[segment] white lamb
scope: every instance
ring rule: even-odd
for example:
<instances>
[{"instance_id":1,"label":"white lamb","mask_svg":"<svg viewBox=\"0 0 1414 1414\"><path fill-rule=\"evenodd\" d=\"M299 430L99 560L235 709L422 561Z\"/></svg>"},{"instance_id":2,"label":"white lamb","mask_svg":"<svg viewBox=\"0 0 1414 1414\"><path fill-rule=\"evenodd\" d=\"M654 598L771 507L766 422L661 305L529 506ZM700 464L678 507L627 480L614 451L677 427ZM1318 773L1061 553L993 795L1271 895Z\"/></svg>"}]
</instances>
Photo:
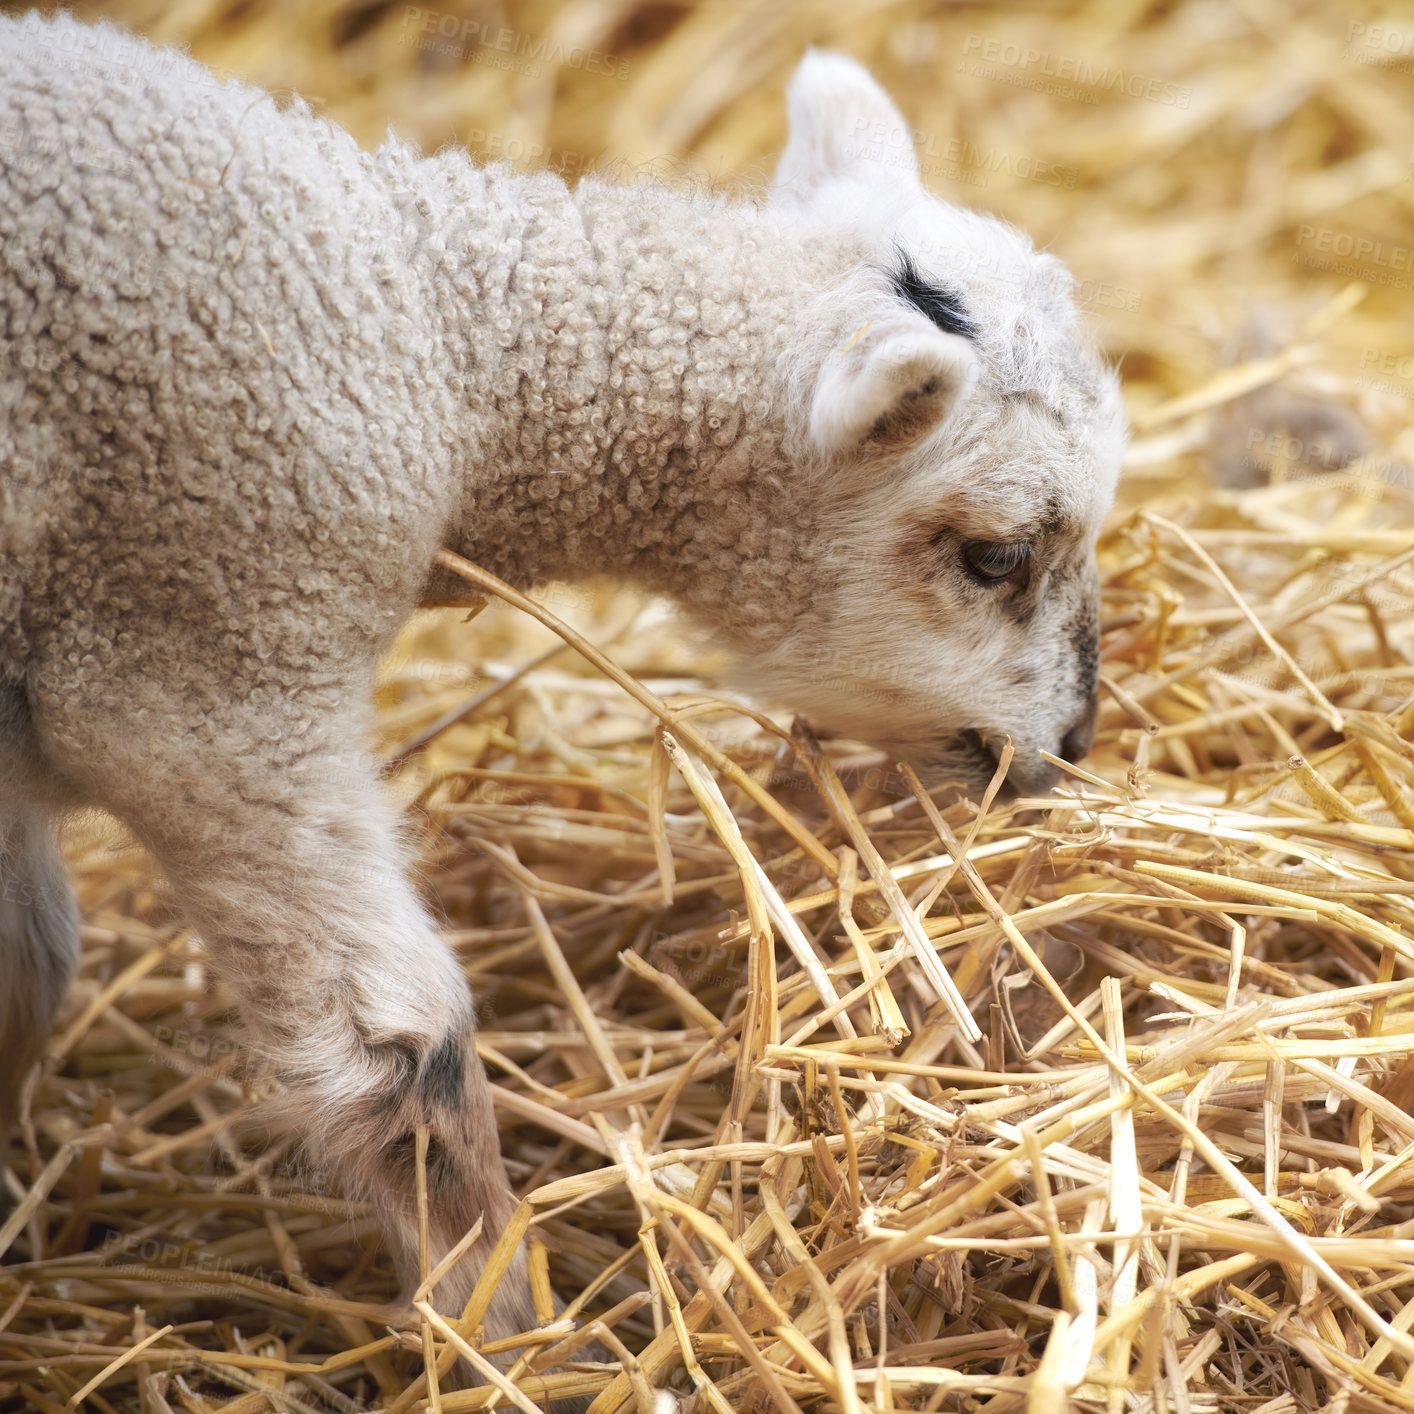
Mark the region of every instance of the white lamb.
<instances>
[{"instance_id":1,"label":"white lamb","mask_svg":"<svg viewBox=\"0 0 1414 1414\"><path fill-rule=\"evenodd\" d=\"M152 850L275 1071L310 1154L350 1191L382 1204L393 1249L408 1274L417 1261L411 1134L429 1124L434 1260L482 1216L486 1235L438 1294L458 1311L511 1204L463 975L400 871L407 853L364 746L374 668L413 607L438 593L433 556L445 544L516 584L608 572L670 594L734 651L754 692L975 789L1009 736L1018 787L1043 791L1054 778L1039 749L1076 757L1088 746L1097 661L1095 537L1116 478L1123 430L1115 380L1076 335L1067 274L1004 224L932 199L920 185L901 115L859 65L828 53L807 55L789 89L790 138L772 188L758 205L475 166L461 150L424 157L395 140L369 155L334 125L112 28L32 15L0 24L0 1135L61 1002L76 950L76 923L50 820L80 803L110 809ZM502 1335L533 1323L525 1288L507 1280L488 1329Z\"/></svg>"}]
</instances>

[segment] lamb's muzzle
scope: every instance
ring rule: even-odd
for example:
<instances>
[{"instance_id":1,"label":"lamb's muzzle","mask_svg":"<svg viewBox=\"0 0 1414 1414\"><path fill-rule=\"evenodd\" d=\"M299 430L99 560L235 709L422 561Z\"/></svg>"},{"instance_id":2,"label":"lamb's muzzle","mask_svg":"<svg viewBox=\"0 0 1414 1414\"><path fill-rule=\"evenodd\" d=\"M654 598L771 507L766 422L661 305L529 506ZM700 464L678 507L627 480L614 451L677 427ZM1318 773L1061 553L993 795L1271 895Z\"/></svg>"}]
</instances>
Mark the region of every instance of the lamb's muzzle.
<instances>
[{"instance_id":1,"label":"lamb's muzzle","mask_svg":"<svg viewBox=\"0 0 1414 1414\"><path fill-rule=\"evenodd\" d=\"M486 1233L437 1295L458 1310L511 1206L463 976L405 876L408 849L362 747L375 666L415 604L440 592L433 556L444 543L518 585L608 572L670 595L736 654L752 690L978 791L991 775L985 752L955 746L962 728L1015 747L1015 784L1043 790L1053 776L1040 751L1075 757L1088 743L1098 644L1094 540L1113 487L1122 435L1115 381L1077 336L1065 271L1000 222L932 200L889 143L886 164L858 136L905 130L902 118L860 67L835 55L808 55L789 89L790 139L769 197L757 205L516 173L390 142L371 156L300 102L288 107L114 29L32 16L0 20L0 681L0 1123L52 1023L76 952L76 923L48 822L80 802L110 809L152 850L216 967L237 991L253 1042L284 1081L284 1107L316 1160L383 1210L393 1253L415 1281L409 1138L428 1126L436 1260L480 1217ZM509 1279L490 1321L504 1335L532 1319L525 1292Z\"/></svg>"}]
</instances>

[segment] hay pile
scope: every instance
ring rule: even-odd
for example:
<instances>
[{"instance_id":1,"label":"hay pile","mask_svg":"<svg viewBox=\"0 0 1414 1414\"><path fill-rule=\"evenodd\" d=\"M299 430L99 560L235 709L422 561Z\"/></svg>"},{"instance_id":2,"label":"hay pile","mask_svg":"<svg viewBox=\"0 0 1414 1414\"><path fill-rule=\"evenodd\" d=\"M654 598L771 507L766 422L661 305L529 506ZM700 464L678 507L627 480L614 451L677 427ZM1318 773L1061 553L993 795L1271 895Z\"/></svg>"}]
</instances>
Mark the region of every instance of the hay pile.
<instances>
[{"instance_id":1,"label":"hay pile","mask_svg":"<svg viewBox=\"0 0 1414 1414\"><path fill-rule=\"evenodd\" d=\"M499 1083L502 1135L548 1318L551 1287L568 1306L554 1327L526 1338L512 1373L521 1401L588 1393L596 1410L747 1410L1410 1410L1414 1401L1414 544L1409 464L1414 22L1297 3L1086 4L1045 16L888 4L841 11L760 3L526 5L514 11L129 1L109 12L270 86L298 86L369 142L392 120L429 146L453 136L488 154L700 184L759 178L783 139L779 91L804 42L835 44L872 63L917 125L933 189L1018 220L1067 259L1125 381L1136 429L1122 501L1103 539L1105 699L1095 753L1056 798L939 810L893 762L726 703L660 606L611 589L546 586L463 624L455 613L420 614L384 675L378 725L393 788L425 833L423 875L482 1006L481 1054ZM366 1211L308 1189L290 1135L253 1133L246 1120L264 1085L145 860L103 821L71 841L85 924L83 966L3 1178L12 1211L0 1230L0 1408L9 1410L310 1411L426 1408L422 1350ZM981 1040L965 1040L938 989L935 953L978 1022ZM446 1411L510 1405L490 1386L439 1396ZM562 621L598 646L594 662L555 634Z\"/></svg>"}]
</instances>

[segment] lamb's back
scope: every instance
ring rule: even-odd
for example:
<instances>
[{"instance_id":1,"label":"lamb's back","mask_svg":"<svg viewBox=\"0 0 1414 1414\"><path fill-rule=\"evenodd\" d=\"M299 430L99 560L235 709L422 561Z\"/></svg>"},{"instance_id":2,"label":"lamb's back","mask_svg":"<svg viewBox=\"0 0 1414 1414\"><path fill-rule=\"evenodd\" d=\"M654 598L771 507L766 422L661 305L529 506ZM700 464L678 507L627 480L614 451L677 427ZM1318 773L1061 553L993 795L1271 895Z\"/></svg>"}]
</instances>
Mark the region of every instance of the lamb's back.
<instances>
[{"instance_id":1,"label":"lamb's back","mask_svg":"<svg viewBox=\"0 0 1414 1414\"><path fill-rule=\"evenodd\" d=\"M0 20L0 658L27 652L43 639L93 633L94 602L107 606L89 651L101 661L113 655L127 617L168 616L172 640L226 638L229 652L269 656L269 633L313 639L341 616L375 639L390 633L422 571L409 562L433 546L451 501L449 403L422 277L407 256L406 221L376 159L298 101L283 109L268 95L114 28L32 16Z\"/></svg>"}]
</instances>

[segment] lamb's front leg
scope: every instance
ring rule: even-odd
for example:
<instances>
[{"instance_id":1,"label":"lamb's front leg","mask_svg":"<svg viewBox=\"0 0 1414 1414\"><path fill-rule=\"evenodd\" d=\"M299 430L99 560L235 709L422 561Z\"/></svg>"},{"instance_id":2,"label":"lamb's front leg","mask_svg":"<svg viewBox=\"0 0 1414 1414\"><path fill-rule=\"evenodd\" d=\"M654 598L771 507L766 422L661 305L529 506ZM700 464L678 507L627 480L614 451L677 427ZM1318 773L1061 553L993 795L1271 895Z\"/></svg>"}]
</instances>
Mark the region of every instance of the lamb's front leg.
<instances>
[{"instance_id":1,"label":"lamb's front leg","mask_svg":"<svg viewBox=\"0 0 1414 1414\"><path fill-rule=\"evenodd\" d=\"M316 1163L339 1180L347 1193L375 1203L408 1290L417 1285L419 1250L415 1164L416 1128L429 1129L426 1167L432 1263L436 1263L480 1218L485 1236L438 1286L435 1305L459 1315L484 1261L514 1207L501 1159L489 1081L474 1048L474 1008L461 972L406 881L403 857L382 803L370 798L353 809L332 803L331 819L293 829L273 815L242 820L209 851L160 852L213 954L236 986L255 1043L273 1062L283 1082L286 1111ZM524 1271L508 1272L487 1319L487 1335L507 1335L534 1326ZM235 841L256 839L250 854Z\"/></svg>"},{"instance_id":2,"label":"lamb's front leg","mask_svg":"<svg viewBox=\"0 0 1414 1414\"><path fill-rule=\"evenodd\" d=\"M268 983L253 976L237 984L259 1048L271 1058L282 1079L284 1114L302 1136L309 1156L349 1194L375 1204L407 1292L419 1283L419 1249L415 1160L417 1127L427 1127L426 1173L431 1263L435 1265L479 1220L485 1236L438 1284L433 1304L446 1314L460 1314L486 1259L515 1207L502 1164L489 1080L475 1051L475 1018L467 988L450 954L432 930L407 886L393 873L399 857L392 851L363 860L382 884L382 910L370 899L362 918L323 934L326 947L347 951L347 976L319 982L295 968L287 980L291 988L309 987L312 1006L291 1007L263 992ZM486 1330L492 1339L534 1327L522 1256L518 1256L486 1317Z\"/></svg>"},{"instance_id":3,"label":"lamb's front leg","mask_svg":"<svg viewBox=\"0 0 1414 1414\"><path fill-rule=\"evenodd\" d=\"M234 710L226 724L207 721L153 740L146 713L125 722L77 723L71 700L50 733L50 747L71 777L82 777L91 795L127 821L155 854L221 975L233 985L252 1044L272 1064L283 1084L281 1105L313 1160L354 1196L375 1203L408 1290L417 1285L419 1248L414 1165L417 1125L427 1125L431 1254L434 1265L481 1218L484 1235L436 1289L435 1305L458 1315L514 1205L500 1155L489 1082L474 1049L474 1011L464 977L406 879L407 855L368 758L343 743L361 740L362 719L323 720L311 743L309 719L265 743ZM507 1272L485 1323L488 1336L506 1336L534 1325L524 1266Z\"/></svg>"}]
</instances>

